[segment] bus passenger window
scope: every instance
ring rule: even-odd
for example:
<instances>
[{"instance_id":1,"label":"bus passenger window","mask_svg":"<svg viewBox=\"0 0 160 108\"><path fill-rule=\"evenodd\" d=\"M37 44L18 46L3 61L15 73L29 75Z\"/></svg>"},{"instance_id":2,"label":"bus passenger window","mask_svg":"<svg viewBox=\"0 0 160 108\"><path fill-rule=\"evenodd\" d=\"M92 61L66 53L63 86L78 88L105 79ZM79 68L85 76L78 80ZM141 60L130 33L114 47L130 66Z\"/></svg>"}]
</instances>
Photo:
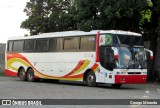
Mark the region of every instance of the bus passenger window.
<instances>
[{"instance_id":1,"label":"bus passenger window","mask_svg":"<svg viewBox=\"0 0 160 108\"><path fill-rule=\"evenodd\" d=\"M95 36L89 36L85 37L81 37L80 50L85 51L94 51L95 49L95 42L96 44L95 40Z\"/></svg>"},{"instance_id":2,"label":"bus passenger window","mask_svg":"<svg viewBox=\"0 0 160 108\"><path fill-rule=\"evenodd\" d=\"M79 50L79 37L67 37L66 39L65 37L64 46L64 50L67 51L72 51Z\"/></svg>"},{"instance_id":3,"label":"bus passenger window","mask_svg":"<svg viewBox=\"0 0 160 108\"><path fill-rule=\"evenodd\" d=\"M36 51L40 52L47 51L48 51L48 40L46 39L40 39L42 40L37 40L36 43Z\"/></svg>"},{"instance_id":4,"label":"bus passenger window","mask_svg":"<svg viewBox=\"0 0 160 108\"><path fill-rule=\"evenodd\" d=\"M35 44L35 40L26 40L25 43L24 47L24 51L30 52L28 51L34 51L35 46L34 48Z\"/></svg>"},{"instance_id":5,"label":"bus passenger window","mask_svg":"<svg viewBox=\"0 0 160 108\"><path fill-rule=\"evenodd\" d=\"M13 45L13 41L9 41L8 46L8 52L12 52Z\"/></svg>"},{"instance_id":6,"label":"bus passenger window","mask_svg":"<svg viewBox=\"0 0 160 108\"><path fill-rule=\"evenodd\" d=\"M13 51L16 52L23 52L23 41L14 41L13 46Z\"/></svg>"},{"instance_id":7,"label":"bus passenger window","mask_svg":"<svg viewBox=\"0 0 160 108\"><path fill-rule=\"evenodd\" d=\"M63 38L52 38L54 39L50 39L50 41L49 45L50 51L62 51L63 49Z\"/></svg>"}]
</instances>

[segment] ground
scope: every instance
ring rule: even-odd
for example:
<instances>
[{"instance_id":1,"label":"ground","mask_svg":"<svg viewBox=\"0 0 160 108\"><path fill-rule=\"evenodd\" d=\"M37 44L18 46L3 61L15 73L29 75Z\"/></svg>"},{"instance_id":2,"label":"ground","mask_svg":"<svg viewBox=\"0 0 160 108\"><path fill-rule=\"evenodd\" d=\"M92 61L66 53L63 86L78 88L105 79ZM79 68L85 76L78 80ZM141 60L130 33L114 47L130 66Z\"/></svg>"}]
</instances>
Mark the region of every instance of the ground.
<instances>
[{"instance_id":1,"label":"ground","mask_svg":"<svg viewBox=\"0 0 160 108\"><path fill-rule=\"evenodd\" d=\"M105 84L100 84L99 83L97 87L90 87L86 86L86 84L78 82L60 81L59 83L55 83L51 82L52 83L46 82L33 82L21 81L17 78L7 77L0 77L0 99L160 99L160 84L154 83L143 84L137 85L139 84L127 85L122 85L122 87L118 89L112 88L112 86ZM120 108L140 108L144 106L107 106L111 108L115 107ZM86 108L90 107L97 108L96 106L64 106L67 108L81 108L85 107ZM98 106L98 107L102 108L106 106ZM152 108L157 107L159 106L152 106ZM50 106L45 106L48 107L52 107ZM59 106L57 107L61 107L63 106Z\"/></svg>"}]
</instances>

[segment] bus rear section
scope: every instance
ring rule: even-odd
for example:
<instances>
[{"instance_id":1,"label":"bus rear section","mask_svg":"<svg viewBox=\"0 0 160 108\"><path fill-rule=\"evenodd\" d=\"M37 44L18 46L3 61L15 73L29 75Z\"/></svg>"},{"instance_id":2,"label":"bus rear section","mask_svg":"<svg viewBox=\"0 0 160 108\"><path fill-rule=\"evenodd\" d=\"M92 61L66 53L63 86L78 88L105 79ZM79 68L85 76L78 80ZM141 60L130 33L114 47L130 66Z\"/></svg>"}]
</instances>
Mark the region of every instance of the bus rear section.
<instances>
[{"instance_id":1,"label":"bus rear section","mask_svg":"<svg viewBox=\"0 0 160 108\"><path fill-rule=\"evenodd\" d=\"M105 78L106 76L105 80L106 84L108 82L112 84L114 86L120 86L123 84L142 84L146 83L147 77L147 63L146 58L147 60L146 52L149 52L149 54L152 61L153 55L152 51L145 49L143 43L142 36L137 34L118 34L114 33L116 34L100 34L99 39L99 61L102 68L105 68Z\"/></svg>"}]
</instances>

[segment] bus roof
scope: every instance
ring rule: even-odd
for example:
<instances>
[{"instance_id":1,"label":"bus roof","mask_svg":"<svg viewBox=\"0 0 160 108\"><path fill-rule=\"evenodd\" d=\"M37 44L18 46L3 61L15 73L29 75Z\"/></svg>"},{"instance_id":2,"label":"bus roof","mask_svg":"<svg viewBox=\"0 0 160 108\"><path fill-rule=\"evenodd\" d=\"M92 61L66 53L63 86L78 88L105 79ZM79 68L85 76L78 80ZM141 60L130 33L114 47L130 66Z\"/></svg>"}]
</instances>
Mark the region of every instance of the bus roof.
<instances>
[{"instance_id":1,"label":"bus roof","mask_svg":"<svg viewBox=\"0 0 160 108\"><path fill-rule=\"evenodd\" d=\"M115 30L94 30L89 32L81 31L68 31L56 32L44 33L37 35L30 36L24 37L25 36L17 37L11 37L7 40L11 40L24 39L28 39L37 38L41 38L46 37L44 38L49 37L47 38L52 37L61 37L76 36L81 36L92 35L96 35L98 31L101 33L99 34L106 34L104 33L115 34L128 35L141 36L143 35L133 32L125 31Z\"/></svg>"}]
</instances>

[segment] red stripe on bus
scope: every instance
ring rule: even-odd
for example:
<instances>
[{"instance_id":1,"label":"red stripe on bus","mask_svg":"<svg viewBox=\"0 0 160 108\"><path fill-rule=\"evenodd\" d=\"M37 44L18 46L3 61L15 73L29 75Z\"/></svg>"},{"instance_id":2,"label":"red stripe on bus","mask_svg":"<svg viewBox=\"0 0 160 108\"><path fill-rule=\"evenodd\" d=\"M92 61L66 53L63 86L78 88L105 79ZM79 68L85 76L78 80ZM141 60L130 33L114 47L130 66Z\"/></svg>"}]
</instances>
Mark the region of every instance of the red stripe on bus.
<instances>
[{"instance_id":1,"label":"red stripe on bus","mask_svg":"<svg viewBox=\"0 0 160 108\"><path fill-rule=\"evenodd\" d=\"M99 62L100 61L99 58L99 44L100 32L98 30L96 38L96 58L95 62Z\"/></svg>"},{"instance_id":2,"label":"red stripe on bus","mask_svg":"<svg viewBox=\"0 0 160 108\"><path fill-rule=\"evenodd\" d=\"M7 69L5 69L5 74L8 76L17 76L17 73L9 70Z\"/></svg>"}]
</instances>

